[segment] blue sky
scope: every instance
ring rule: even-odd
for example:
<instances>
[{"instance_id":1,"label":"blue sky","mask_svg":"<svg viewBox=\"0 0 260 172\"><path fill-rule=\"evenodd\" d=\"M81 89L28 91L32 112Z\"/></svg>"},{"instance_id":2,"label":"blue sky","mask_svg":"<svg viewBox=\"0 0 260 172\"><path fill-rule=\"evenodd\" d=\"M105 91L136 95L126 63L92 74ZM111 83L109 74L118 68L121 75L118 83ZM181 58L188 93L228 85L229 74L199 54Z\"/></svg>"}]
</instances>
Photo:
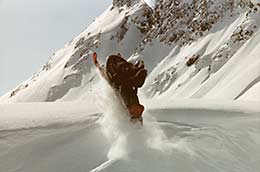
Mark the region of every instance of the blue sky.
<instances>
[{"instance_id":1,"label":"blue sky","mask_svg":"<svg viewBox=\"0 0 260 172\"><path fill-rule=\"evenodd\" d=\"M32 76L34 72L38 71L42 64L46 62L53 53L64 46L69 41L79 34L82 31L98 16L112 4L112 0L61 0L0 0L0 96L13 88L23 81Z\"/></svg>"}]
</instances>

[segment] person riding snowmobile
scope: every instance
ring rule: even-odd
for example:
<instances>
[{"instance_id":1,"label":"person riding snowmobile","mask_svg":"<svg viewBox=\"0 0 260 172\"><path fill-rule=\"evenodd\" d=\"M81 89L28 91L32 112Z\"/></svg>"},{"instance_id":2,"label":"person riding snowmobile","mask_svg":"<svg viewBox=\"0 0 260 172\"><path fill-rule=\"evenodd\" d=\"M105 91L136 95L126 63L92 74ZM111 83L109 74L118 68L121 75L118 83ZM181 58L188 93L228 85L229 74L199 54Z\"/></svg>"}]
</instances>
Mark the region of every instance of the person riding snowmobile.
<instances>
[{"instance_id":1,"label":"person riding snowmobile","mask_svg":"<svg viewBox=\"0 0 260 172\"><path fill-rule=\"evenodd\" d=\"M127 61L119 54L117 55L111 55L107 58L106 67L106 73L111 84L115 89L119 90L120 93L129 111L132 116L132 118L141 118L142 113L144 110L144 106L139 103L139 100L137 95L138 89L142 87L144 83L147 76L147 71L144 66L144 62L142 60L136 61L138 62L134 64L132 63Z\"/></svg>"},{"instance_id":2,"label":"person riding snowmobile","mask_svg":"<svg viewBox=\"0 0 260 172\"><path fill-rule=\"evenodd\" d=\"M100 66L100 65L97 60L97 54L98 53L94 52L92 57L95 65L99 70L100 71L102 76L108 81L111 86L119 92L131 116L131 119L139 119L142 123L142 114L144 110L144 106L139 103L139 100L137 95L138 89L138 88L142 87L144 83L147 76L147 71L144 67L144 62L140 60L136 62L138 63L133 64L129 62L122 58L120 54L116 55L112 55L107 58L106 66Z\"/></svg>"}]
</instances>

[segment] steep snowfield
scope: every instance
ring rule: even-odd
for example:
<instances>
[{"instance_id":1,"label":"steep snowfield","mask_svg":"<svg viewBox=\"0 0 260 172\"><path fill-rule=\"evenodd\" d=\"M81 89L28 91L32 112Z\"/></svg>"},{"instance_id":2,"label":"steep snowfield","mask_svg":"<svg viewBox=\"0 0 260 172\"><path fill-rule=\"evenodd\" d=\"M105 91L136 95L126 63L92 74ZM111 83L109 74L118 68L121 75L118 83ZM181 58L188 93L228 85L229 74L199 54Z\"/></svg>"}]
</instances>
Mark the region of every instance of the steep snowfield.
<instances>
[{"instance_id":1,"label":"steep snowfield","mask_svg":"<svg viewBox=\"0 0 260 172\"><path fill-rule=\"evenodd\" d=\"M0 171L9 172L17 171L21 172L72 171L88 171L92 172L107 171L115 172L132 171L192 171L259 172L260 166L260 57L260 5L259 1L206 0L178 0L174 1L164 0L114 0L112 5L85 30L52 56L46 64L30 78L0 98ZM108 55L120 53L131 61L144 60L149 73L145 85L139 92L141 101L146 107L143 126L130 123L125 111L120 105L112 92L98 75L90 58L94 51L98 53L98 57L103 64Z\"/></svg>"},{"instance_id":2,"label":"steep snowfield","mask_svg":"<svg viewBox=\"0 0 260 172\"><path fill-rule=\"evenodd\" d=\"M232 42L232 38L238 27L242 25L247 25L244 27L258 27L260 21L259 18L259 13L248 20L247 11L234 17L226 16L212 28L212 33L210 33L190 45L174 48L171 52L152 72L146 85L148 91L146 91L148 95L155 94L163 97L198 98L221 99L238 99L260 81L259 78L260 74L259 57L258 58L259 50L259 30L255 31L254 36L243 43ZM184 64L189 57L196 57L196 56L200 57L194 66L188 67ZM254 95L241 98L244 100L255 100L259 95L255 90ZM248 22L244 24L246 20Z\"/></svg>"},{"instance_id":3,"label":"steep snowfield","mask_svg":"<svg viewBox=\"0 0 260 172\"><path fill-rule=\"evenodd\" d=\"M132 61L143 59L150 74L142 93L145 97L200 98L237 100L235 99L250 100L259 100L258 91L254 91L259 83L260 69L258 56L260 16L260 6L257 2L243 1L234 4L228 1L189 1L175 2L160 0L156 2L160 5L156 6L154 1L147 1L148 4L154 6L153 10L143 1L115 1L114 6L110 7L85 30L62 49L55 53L39 72L16 88L0 98L1 102L31 102L80 100L93 97L93 87L99 80L93 68L91 57L93 50L97 52L102 63L108 55L120 53L125 57Z\"/></svg>"}]
</instances>

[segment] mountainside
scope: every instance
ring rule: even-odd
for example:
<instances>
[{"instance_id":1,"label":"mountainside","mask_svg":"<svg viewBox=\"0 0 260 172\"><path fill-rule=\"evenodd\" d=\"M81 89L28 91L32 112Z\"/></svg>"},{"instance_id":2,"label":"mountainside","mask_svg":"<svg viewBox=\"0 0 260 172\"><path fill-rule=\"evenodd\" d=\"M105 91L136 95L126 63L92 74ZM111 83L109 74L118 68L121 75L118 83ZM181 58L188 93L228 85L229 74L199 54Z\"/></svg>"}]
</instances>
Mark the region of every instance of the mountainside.
<instances>
[{"instance_id":1,"label":"mountainside","mask_svg":"<svg viewBox=\"0 0 260 172\"><path fill-rule=\"evenodd\" d=\"M0 171L9 172L112 172L173 172L260 172L260 106L260 36L260 5L259 1L220 0L114 0L112 5L85 30L62 49L56 52L42 68L26 81L0 98ZM128 114L111 88L98 75L91 58L93 52L97 52L100 60L104 64L108 55L120 53L130 61L144 60L149 74L144 86L139 92L142 104L146 107L143 116L143 124L129 122Z\"/></svg>"},{"instance_id":2,"label":"mountainside","mask_svg":"<svg viewBox=\"0 0 260 172\"><path fill-rule=\"evenodd\" d=\"M260 4L256 1L212 0L179 0L173 1L159 0L156 5L151 1L147 1L154 9L142 1L136 0L114 1L112 6L99 17L84 31L77 37L70 42L62 49L55 53L43 67L29 79L0 99L5 102L58 101L89 99L93 93L92 87L97 83L98 78L93 68L90 56L94 50L104 62L108 55L120 53L126 58L133 61L140 58L144 60L150 73L142 93L146 97L171 97L192 98L260 100L259 90L260 72L259 44Z\"/></svg>"}]
</instances>

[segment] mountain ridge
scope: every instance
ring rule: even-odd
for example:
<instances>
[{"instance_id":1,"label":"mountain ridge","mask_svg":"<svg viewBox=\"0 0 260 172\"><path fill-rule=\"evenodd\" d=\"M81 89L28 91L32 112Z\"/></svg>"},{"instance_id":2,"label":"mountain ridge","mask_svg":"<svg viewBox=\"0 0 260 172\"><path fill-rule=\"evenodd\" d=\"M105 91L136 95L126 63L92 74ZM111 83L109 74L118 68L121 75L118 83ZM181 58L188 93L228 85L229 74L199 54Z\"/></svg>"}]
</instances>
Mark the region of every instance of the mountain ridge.
<instances>
[{"instance_id":1,"label":"mountain ridge","mask_svg":"<svg viewBox=\"0 0 260 172\"><path fill-rule=\"evenodd\" d=\"M245 59L245 63L252 67L252 71L245 84L241 84L238 79L230 85L228 80L225 87L220 84L225 75L242 64L231 65L230 70L223 68L233 61L243 62L242 57L236 57L240 49L250 43L253 38L258 38L260 4L254 1L213 1L199 0L183 1L179 0L173 1L159 0L153 9L143 1L131 0L120 1L114 0L112 5L85 30L63 48L55 53L47 63L43 65L40 71L36 73L29 79L10 92L0 98L4 102L59 101L83 100L94 95L93 89L99 80L93 68L91 57L92 52L96 51L103 62L108 55L120 53L131 61L143 58L150 73L144 88L140 93L145 97L165 97L198 98L237 99L245 97L249 100L259 100L259 89L255 89L249 96L245 96L252 86L259 84L257 77L260 75L256 69L249 62L258 60L255 56L257 50L251 45L249 49L254 49L252 56ZM241 70L238 75L245 76L247 75Z\"/></svg>"}]
</instances>

